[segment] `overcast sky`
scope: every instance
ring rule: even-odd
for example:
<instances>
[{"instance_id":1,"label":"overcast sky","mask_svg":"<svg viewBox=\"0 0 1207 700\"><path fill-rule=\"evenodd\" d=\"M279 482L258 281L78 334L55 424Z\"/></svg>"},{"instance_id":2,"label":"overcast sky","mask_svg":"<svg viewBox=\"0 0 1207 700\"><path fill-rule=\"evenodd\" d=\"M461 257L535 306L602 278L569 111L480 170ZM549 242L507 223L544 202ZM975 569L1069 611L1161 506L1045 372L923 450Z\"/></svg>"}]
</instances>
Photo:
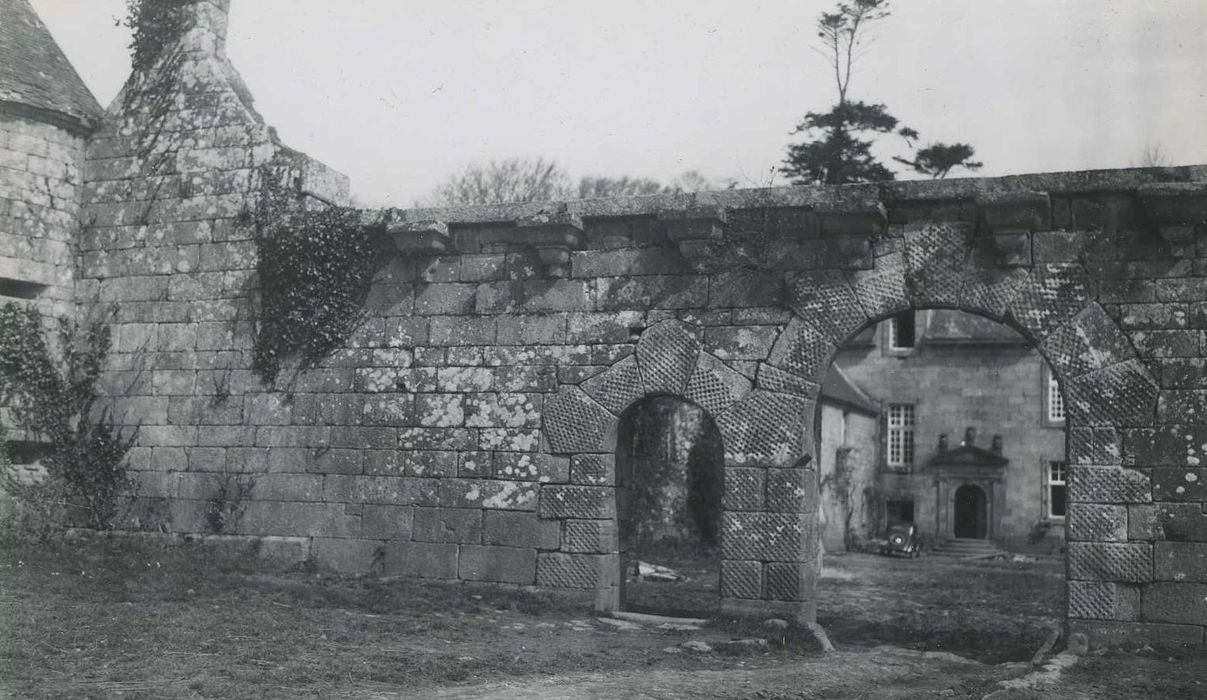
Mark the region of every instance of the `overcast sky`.
<instances>
[{"instance_id":1,"label":"overcast sky","mask_svg":"<svg viewBox=\"0 0 1207 700\"><path fill-rule=\"evenodd\" d=\"M258 109L288 143L350 175L358 200L371 205L409 206L469 162L518 156L553 158L574 175L628 175L670 180L689 168L751 186L766 185L792 139L791 130L808 109L823 110L835 100L829 65L813 51L815 17L835 3L821 0L608 0L233 0L229 54L256 96ZM1207 0L897 0L893 15L879 25L852 82L853 97L886 103L892 113L928 140L969 141L986 164L980 175L1119 167L1136 164L1146 144L1161 143L1173 164L1207 163ZM111 101L129 71L128 32L113 21L125 13L125 0L31 0L102 105Z\"/></svg>"}]
</instances>

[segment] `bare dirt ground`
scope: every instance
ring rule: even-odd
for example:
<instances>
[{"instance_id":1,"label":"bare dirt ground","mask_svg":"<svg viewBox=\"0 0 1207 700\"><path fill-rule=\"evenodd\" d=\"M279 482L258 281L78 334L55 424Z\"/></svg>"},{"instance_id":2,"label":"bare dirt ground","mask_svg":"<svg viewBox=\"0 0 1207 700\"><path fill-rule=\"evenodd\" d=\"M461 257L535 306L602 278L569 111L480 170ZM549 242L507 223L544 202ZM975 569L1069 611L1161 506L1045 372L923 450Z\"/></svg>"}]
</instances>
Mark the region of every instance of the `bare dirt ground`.
<instances>
[{"instance_id":1,"label":"bare dirt ground","mask_svg":"<svg viewBox=\"0 0 1207 700\"><path fill-rule=\"evenodd\" d=\"M1207 698L1207 656L1195 652L1142 649L1083 659L1053 682L1028 689L1006 690L998 682L1019 677L1063 606L1060 566L1054 563L970 563L934 558L910 561L860 555L829 558L820 588L822 620L840 651L823 655L806 633L772 630L758 621L716 620L697 630L596 618L585 598L516 589L337 576L307 571L256 574L253 563L216 559L197 549L110 541L97 544L5 545L0 560L0 697L141 698L428 698L915 698L948 697Z\"/></svg>"}]
</instances>

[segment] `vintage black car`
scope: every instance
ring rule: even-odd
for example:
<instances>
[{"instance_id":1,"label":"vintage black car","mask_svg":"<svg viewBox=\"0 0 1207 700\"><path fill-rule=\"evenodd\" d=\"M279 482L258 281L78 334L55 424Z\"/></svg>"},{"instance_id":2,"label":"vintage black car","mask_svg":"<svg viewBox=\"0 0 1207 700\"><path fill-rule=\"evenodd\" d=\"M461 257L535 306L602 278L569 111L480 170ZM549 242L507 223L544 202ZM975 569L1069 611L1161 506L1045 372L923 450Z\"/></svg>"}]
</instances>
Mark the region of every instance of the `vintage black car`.
<instances>
[{"instance_id":1,"label":"vintage black car","mask_svg":"<svg viewBox=\"0 0 1207 700\"><path fill-rule=\"evenodd\" d=\"M911 558L921 556L921 542L915 525L911 523L897 523L889 526L884 542L880 545L880 554L885 555L903 554Z\"/></svg>"}]
</instances>

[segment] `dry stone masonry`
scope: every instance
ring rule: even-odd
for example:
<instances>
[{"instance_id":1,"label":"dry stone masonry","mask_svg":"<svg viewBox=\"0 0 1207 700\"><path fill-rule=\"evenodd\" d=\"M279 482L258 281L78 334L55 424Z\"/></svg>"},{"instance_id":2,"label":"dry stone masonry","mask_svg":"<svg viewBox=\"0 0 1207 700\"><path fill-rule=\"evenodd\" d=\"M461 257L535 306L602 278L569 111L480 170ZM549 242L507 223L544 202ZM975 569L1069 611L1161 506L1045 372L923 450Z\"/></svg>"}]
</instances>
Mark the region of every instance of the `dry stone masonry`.
<instances>
[{"instance_id":1,"label":"dry stone masonry","mask_svg":"<svg viewBox=\"0 0 1207 700\"><path fill-rule=\"evenodd\" d=\"M1207 374L1207 167L1069 173L1002 178L725 192L436 210L364 211L361 219L394 247L369 292L366 320L354 337L319 366L265 385L251 367L257 288L253 212L266 165L283 166L299 202L317 208L346 201L346 179L277 142L224 53L226 2L203 0L189 29L147 72L135 74L87 141L78 231L66 183L53 195L27 188L28 174L80 145L45 125L5 121L3 194L12 220L29 211L60 218L57 225L4 228L2 257L53 267L67 260L66 235L74 236L77 276L47 273L82 309L116 302L118 314L104 391L120 422L141 428L131 458L145 502L135 526L200 536L214 531L213 503L241 492L220 534L255 541L271 556L305 558L341 570L591 590L603 611L621 604L614 473L618 416L650 395L678 395L704 408L721 432L724 453L721 609L813 620L818 569L818 482L812 459L818 386L838 345L864 327L902 310L957 308L1009 324L1034 342L1065 386L1071 480L1067 547L1069 627L1105 644L1129 638L1204 644L1207 614ZM770 241L777 264L760 271L708 260L717 246L757 237Z\"/></svg>"}]
</instances>

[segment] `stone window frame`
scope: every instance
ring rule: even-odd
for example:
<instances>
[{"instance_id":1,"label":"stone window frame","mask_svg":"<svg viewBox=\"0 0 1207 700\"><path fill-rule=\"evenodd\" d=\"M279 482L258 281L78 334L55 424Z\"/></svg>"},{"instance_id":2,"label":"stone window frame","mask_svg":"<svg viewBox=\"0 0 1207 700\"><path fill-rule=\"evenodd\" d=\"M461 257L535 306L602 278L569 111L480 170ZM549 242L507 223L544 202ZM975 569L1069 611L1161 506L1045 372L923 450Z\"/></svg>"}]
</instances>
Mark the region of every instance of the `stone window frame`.
<instances>
[{"instance_id":1,"label":"stone window frame","mask_svg":"<svg viewBox=\"0 0 1207 700\"><path fill-rule=\"evenodd\" d=\"M884 347L886 355L895 356L908 356L917 352L920 338L920 330L923 325L920 318L926 311L912 309L907 311L900 312L888 318L884 323ZM900 318L907 314L912 316L914 325L913 340L912 344L907 346L900 346L896 344L898 336L897 324Z\"/></svg>"},{"instance_id":2,"label":"stone window frame","mask_svg":"<svg viewBox=\"0 0 1207 700\"><path fill-rule=\"evenodd\" d=\"M1059 379L1046 362L1042 366L1042 422L1045 427L1065 427L1067 423L1067 411L1064 396L1064 389Z\"/></svg>"},{"instance_id":3,"label":"stone window frame","mask_svg":"<svg viewBox=\"0 0 1207 700\"><path fill-rule=\"evenodd\" d=\"M910 471L916 463L917 451L916 437L917 419L917 402L901 402L899 403L887 403L885 411L885 466L892 471ZM894 461L894 436L901 436L900 450L902 457L901 461ZM894 425L894 409L900 409L900 425Z\"/></svg>"},{"instance_id":4,"label":"stone window frame","mask_svg":"<svg viewBox=\"0 0 1207 700\"><path fill-rule=\"evenodd\" d=\"M1068 473L1069 465L1067 460L1046 460L1043 466L1043 489L1042 494L1044 519L1053 522L1064 522L1067 516L1068 508ZM1064 494L1062 499L1065 512L1060 515L1053 513L1054 493L1053 488L1062 489ZM1060 480L1054 479L1054 474L1059 467Z\"/></svg>"}]
</instances>

